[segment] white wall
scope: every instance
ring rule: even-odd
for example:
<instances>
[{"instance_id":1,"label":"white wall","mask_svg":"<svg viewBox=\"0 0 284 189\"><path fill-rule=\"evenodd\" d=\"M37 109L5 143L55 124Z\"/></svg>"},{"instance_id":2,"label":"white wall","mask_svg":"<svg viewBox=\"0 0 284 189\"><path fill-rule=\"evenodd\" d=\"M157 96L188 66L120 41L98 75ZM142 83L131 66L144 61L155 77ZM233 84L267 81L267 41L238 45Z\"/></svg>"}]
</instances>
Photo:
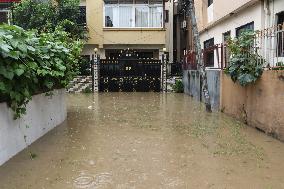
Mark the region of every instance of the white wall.
<instances>
[{"instance_id":1,"label":"white wall","mask_svg":"<svg viewBox=\"0 0 284 189\"><path fill-rule=\"evenodd\" d=\"M17 120L13 120L13 113L6 103L0 103L0 166L19 152L27 147L27 143L29 145L55 127L60 124L66 119L67 113L65 99L65 89L60 90L55 90L52 97L45 96L45 94L41 94L33 96L33 100L28 103L27 108L27 114L21 118ZM26 143L25 141L25 137L26 135Z\"/></svg>"},{"instance_id":2,"label":"white wall","mask_svg":"<svg viewBox=\"0 0 284 189\"><path fill-rule=\"evenodd\" d=\"M215 44L219 44L223 42L223 33L228 32L226 31L231 31L231 37L235 37L236 35L236 28L251 22L254 21L254 26L255 30L259 30L263 28L263 24L262 20L263 14L261 2L256 4L240 12L221 22L215 26L202 33L200 37L201 39L201 44L203 49L203 42L209 39L214 38L214 42ZM215 67L218 67L217 55L216 57L215 55Z\"/></svg>"}]
</instances>

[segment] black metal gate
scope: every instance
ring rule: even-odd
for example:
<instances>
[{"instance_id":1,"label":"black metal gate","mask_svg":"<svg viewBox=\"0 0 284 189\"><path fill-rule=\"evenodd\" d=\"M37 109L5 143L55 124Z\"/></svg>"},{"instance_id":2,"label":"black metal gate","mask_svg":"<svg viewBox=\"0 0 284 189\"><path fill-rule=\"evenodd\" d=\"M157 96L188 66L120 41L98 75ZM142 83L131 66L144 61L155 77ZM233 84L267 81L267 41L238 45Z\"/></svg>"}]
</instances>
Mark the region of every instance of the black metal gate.
<instances>
[{"instance_id":1,"label":"black metal gate","mask_svg":"<svg viewBox=\"0 0 284 189\"><path fill-rule=\"evenodd\" d=\"M100 60L100 72L99 91L104 92L117 92L121 91L126 92L150 92L148 91L160 92L161 88L161 61L154 59L139 59L136 53L128 50L121 54L119 58L115 59L104 59Z\"/></svg>"}]
</instances>

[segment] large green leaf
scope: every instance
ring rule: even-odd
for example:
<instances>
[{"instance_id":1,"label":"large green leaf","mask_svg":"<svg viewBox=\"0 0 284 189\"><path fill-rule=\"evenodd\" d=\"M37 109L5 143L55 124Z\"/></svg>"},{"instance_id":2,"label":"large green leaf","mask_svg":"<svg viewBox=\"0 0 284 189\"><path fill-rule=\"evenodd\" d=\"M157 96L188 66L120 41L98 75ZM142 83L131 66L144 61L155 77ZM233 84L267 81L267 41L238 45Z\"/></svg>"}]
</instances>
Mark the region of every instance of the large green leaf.
<instances>
[{"instance_id":1,"label":"large green leaf","mask_svg":"<svg viewBox=\"0 0 284 189\"><path fill-rule=\"evenodd\" d=\"M6 87L5 89L5 85L3 81L2 83L0 80L0 91L5 91Z\"/></svg>"},{"instance_id":2,"label":"large green leaf","mask_svg":"<svg viewBox=\"0 0 284 189\"><path fill-rule=\"evenodd\" d=\"M15 69L15 73L17 76L21 76L24 72L24 70L19 68L20 69Z\"/></svg>"},{"instance_id":3,"label":"large green leaf","mask_svg":"<svg viewBox=\"0 0 284 189\"><path fill-rule=\"evenodd\" d=\"M13 48L9 45L4 43L0 43L0 47L2 51L7 52L8 52Z\"/></svg>"}]
</instances>

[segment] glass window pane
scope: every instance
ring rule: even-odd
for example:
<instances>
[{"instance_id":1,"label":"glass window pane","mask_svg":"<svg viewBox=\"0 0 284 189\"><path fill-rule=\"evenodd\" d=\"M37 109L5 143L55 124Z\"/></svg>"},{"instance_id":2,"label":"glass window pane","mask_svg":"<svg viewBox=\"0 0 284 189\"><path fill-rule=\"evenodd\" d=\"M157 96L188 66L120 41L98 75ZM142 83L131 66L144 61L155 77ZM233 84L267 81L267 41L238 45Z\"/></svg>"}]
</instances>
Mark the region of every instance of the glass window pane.
<instances>
[{"instance_id":1,"label":"glass window pane","mask_svg":"<svg viewBox=\"0 0 284 189\"><path fill-rule=\"evenodd\" d=\"M119 27L132 27L132 21L133 23L132 14L132 6L120 6L119 9Z\"/></svg>"},{"instance_id":2,"label":"glass window pane","mask_svg":"<svg viewBox=\"0 0 284 189\"><path fill-rule=\"evenodd\" d=\"M118 7L114 6L109 6L105 7L105 27L118 27Z\"/></svg>"},{"instance_id":3,"label":"glass window pane","mask_svg":"<svg viewBox=\"0 0 284 189\"><path fill-rule=\"evenodd\" d=\"M243 32L248 31L254 31L254 22L250 22L252 23L249 23L240 27L236 29L236 36L239 37Z\"/></svg>"},{"instance_id":4,"label":"glass window pane","mask_svg":"<svg viewBox=\"0 0 284 189\"><path fill-rule=\"evenodd\" d=\"M133 4L133 0L119 0L119 4Z\"/></svg>"},{"instance_id":5,"label":"glass window pane","mask_svg":"<svg viewBox=\"0 0 284 189\"><path fill-rule=\"evenodd\" d=\"M149 23L149 27L163 27L162 14L163 16L162 12L163 14L163 8L161 7L149 7L149 16L150 14Z\"/></svg>"},{"instance_id":6,"label":"glass window pane","mask_svg":"<svg viewBox=\"0 0 284 189\"><path fill-rule=\"evenodd\" d=\"M148 0L135 0L135 4L148 4Z\"/></svg>"},{"instance_id":7,"label":"glass window pane","mask_svg":"<svg viewBox=\"0 0 284 189\"><path fill-rule=\"evenodd\" d=\"M148 7L136 7L135 10L135 26L138 27L148 27Z\"/></svg>"},{"instance_id":8,"label":"glass window pane","mask_svg":"<svg viewBox=\"0 0 284 189\"><path fill-rule=\"evenodd\" d=\"M118 0L104 0L105 4L118 4Z\"/></svg>"},{"instance_id":9,"label":"glass window pane","mask_svg":"<svg viewBox=\"0 0 284 189\"><path fill-rule=\"evenodd\" d=\"M149 0L149 4L154 5L163 5L163 0Z\"/></svg>"}]
</instances>

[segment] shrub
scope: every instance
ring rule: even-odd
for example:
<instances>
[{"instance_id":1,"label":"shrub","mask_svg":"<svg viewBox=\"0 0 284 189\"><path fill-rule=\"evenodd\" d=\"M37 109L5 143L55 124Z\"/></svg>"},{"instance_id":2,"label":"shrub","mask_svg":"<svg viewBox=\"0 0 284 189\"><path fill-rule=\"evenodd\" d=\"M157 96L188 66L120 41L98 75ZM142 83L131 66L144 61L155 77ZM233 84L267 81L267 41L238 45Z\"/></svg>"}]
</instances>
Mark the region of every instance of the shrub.
<instances>
[{"instance_id":1,"label":"shrub","mask_svg":"<svg viewBox=\"0 0 284 189\"><path fill-rule=\"evenodd\" d=\"M86 93L92 93L92 89L89 87L87 87L81 92Z\"/></svg>"},{"instance_id":2,"label":"shrub","mask_svg":"<svg viewBox=\"0 0 284 189\"><path fill-rule=\"evenodd\" d=\"M231 76L231 78L234 82L239 81L240 85L245 86L256 81L259 77L260 78L263 72L263 65L264 61L262 57L255 52L253 48L254 42L254 36L255 36L254 32L243 32L239 37L232 40L229 40L228 45L229 48L232 56L231 57L229 61L229 65L227 69L226 67L225 73Z\"/></svg>"},{"instance_id":3,"label":"shrub","mask_svg":"<svg viewBox=\"0 0 284 189\"><path fill-rule=\"evenodd\" d=\"M174 83L173 88L174 92L179 93L183 93L184 91L184 87L182 81L178 80L176 80L175 85Z\"/></svg>"},{"instance_id":4,"label":"shrub","mask_svg":"<svg viewBox=\"0 0 284 189\"><path fill-rule=\"evenodd\" d=\"M80 0L56 0L58 1L53 0L43 1L27 0L23 0L19 3L16 3L13 8L13 24L17 25L25 29L36 29L40 32L53 32L60 25L63 29L63 30L71 34L71 38L78 39L87 39L87 34L85 26L81 19L80 6L79 8Z\"/></svg>"},{"instance_id":5,"label":"shrub","mask_svg":"<svg viewBox=\"0 0 284 189\"><path fill-rule=\"evenodd\" d=\"M273 67L272 70L284 70L284 63L282 62L277 62L276 65L276 67Z\"/></svg>"},{"instance_id":6,"label":"shrub","mask_svg":"<svg viewBox=\"0 0 284 189\"><path fill-rule=\"evenodd\" d=\"M15 113L15 119L19 117L26 112L25 106L31 99L33 94L50 91L56 88L61 88L66 86L78 72L78 61L82 47L82 43L79 41L73 41L66 32L62 31L62 28L56 28L54 32L50 33L43 33L39 34L35 31L27 31L17 26L0 25L0 98L7 101L8 104Z\"/></svg>"}]
</instances>

